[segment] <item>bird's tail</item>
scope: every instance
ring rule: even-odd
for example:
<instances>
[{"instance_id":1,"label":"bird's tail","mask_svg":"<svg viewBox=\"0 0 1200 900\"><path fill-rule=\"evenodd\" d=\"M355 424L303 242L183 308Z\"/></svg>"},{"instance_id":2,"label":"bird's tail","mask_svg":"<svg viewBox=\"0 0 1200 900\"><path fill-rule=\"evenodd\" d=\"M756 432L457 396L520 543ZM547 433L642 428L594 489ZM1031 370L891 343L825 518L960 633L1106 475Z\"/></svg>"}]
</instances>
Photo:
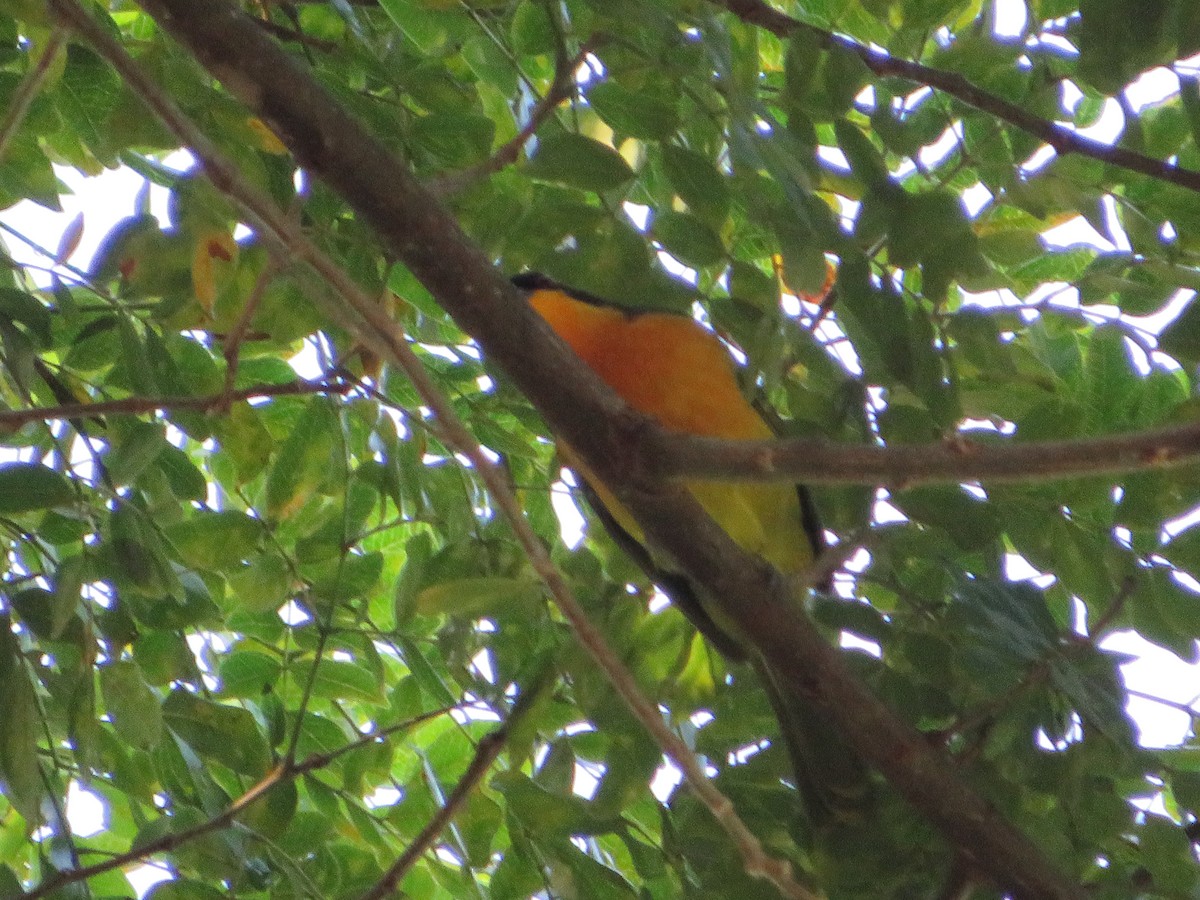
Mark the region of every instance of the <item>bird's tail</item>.
<instances>
[{"instance_id":1,"label":"bird's tail","mask_svg":"<svg viewBox=\"0 0 1200 900\"><path fill-rule=\"evenodd\" d=\"M813 827L833 822L849 823L862 820L866 816L871 800L871 784L867 767L837 732L829 721L804 698L797 696L765 661L755 655L752 662L778 721L781 735L790 760L796 785Z\"/></svg>"}]
</instances>

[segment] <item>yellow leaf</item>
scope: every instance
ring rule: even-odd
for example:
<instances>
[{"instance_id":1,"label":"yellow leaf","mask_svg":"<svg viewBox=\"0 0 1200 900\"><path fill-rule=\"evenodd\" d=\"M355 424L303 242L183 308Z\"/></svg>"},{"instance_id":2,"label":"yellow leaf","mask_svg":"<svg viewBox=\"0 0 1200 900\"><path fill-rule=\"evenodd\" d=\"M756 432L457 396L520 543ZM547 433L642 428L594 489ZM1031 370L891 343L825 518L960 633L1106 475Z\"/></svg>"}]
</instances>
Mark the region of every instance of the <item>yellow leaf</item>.
<instances>
[{"instance_id":1,"label":"yellow leaf","mask_svg":"<svg viewBox=\"0 0 1200 900\"><path fill-rule=\"evenodd\" d=\"M289 152L287 147L267 125L260 118L252 117L246 122L257 139L259 150L276 155L285 155Z\"/></svg>"},{"instance_id":2,"label":"yellow leaf","mask_svg":"<svg viewBox=\"0 0 1200 900\"><path fill-rule=\"evenodd\" d=\"M218 294L218 276L227 274L232 264L236 262L238 251L238 245L229 233L213 231L200 235L195 244L191 269L194 293L199 303L206 313L211 314Z\"/></svg>"}]
</instances>

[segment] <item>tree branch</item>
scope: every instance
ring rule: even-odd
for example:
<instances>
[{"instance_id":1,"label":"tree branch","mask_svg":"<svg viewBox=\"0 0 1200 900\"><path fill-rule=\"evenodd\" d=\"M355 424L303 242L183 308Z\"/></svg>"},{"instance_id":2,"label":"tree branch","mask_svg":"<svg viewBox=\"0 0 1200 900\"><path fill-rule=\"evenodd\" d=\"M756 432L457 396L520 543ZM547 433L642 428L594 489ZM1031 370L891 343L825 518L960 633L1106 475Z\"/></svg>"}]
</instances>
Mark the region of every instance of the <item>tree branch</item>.
<instances>
[{"instance_id":1,"label":"tree branch","mask_svg":"<svg viewBox=\"0 0 1200 900\"><path fill-rule=\"evenodd\" d=\"M824 49L839 49L856 55L876 76L903 78L935 89L1043 140L1060 155L1077 154L1145 175L1200 193L1200 171L1180 167L1144 154L1094 140L1057 123L1035 115L1026 108L975 86L960 74L937 69L889 55L885 52L865 46L851 39L803 22L775 9L762 0L710 0L715 4L724 7L744 22L764 29L782 38L801 31L813 36Z\"/></svg>"},{"instance_id":2,"label":"tree branch","mask_svg":"<svg viewBox=\"0 0 1200 900\"><path fill-rule=\"evenodd\" d=\"M513 725L525 716L540 693L540 683L525 687L507 719L496 729L484 736L479 742L471 761L450 794L434 816L428 821L417 836L369 891L360 900L381 900L393 893L404 876L421 856L430 849L441 832L447 827L471 792L491 767L506 743Z\"/></svg>"},{"instance_id":3,"label":"tree branch","mask_svg":"<svg viewBox=\"0 0 1200 900\"><path fill-rule=\"evenodd\" d=\"M780 574L740 549L706 516L691 494L648 478L638 450L646 419L632 413L565 346L461 230L453 218L380 143L345 112L306 72L226 3L215 0L142 0L142 5L279 135L305 166L339 192L444 307L534 403L554 431L568 441L638 519L649 538L673 556L744 629L772 666L788 677L789 685L831 718L863 757L875 765L982 871L1016 895L1033 898L1082 898L1085 893L1055 869L1040 848L995 812L955 774L951 759L927 746L917 731L902 723L853 676L844 660L797 609ZM566 588L541 547L506 488L497 497L538 569L562 603ZM653 705L646 725L680 763L693 789L704 798L713 788L690 754L677 755L678 738L663 726ZM733 835L752 875L771 875L752 868L746 849L759 846L751 833L735 834L726 797L709 795L721 824ZM57 10L80 14L74 0L51 0ZM372 337L378 342L395 330L391 322L379 330L371 320ZM764 855L758 859L787 875L787 865ZM573 610L561 608L578 629ZM637 693L627 703L646 704Z\"/></svg>"},{"instance_id":4,"label":"tree branch","mask_svg":"<svg viewBox=\"0 0 1200 900\"><path fill-rule=\"evenodd\" d=\"M387 238L388 248L413 266L427 286L436 282L435 296L453 296L467 307L459 313L486 334L485 347L493 342L486 324L502 298L505 314L495 326L505 336L497 342L504 357L522 356L530 334L538 335L547 356L529 356L520 380L536 386L543 377L569 379L582 394L589 391L613 418L626 408L619 398L602 386L489 263L435 199L309 75L229 4L214 0L198 7L184 0L147 0L143 5L253 109L271 110L266 119L278 133L295 142L295 152L321 174L341 172L347 181L342 190L360 200L366 191L384 203L361 213ZM458 417L407 344L404 333L375 300L364 293L314 245L261 191L248 183L141 70L117 42L73 0L49 0L53 10L86 38L138 93L174 134L197 155L208 178L236 202L270 248L305 263L337 294L337 303L314 291L314 298L330 316L376 353L401 368L437 419L447 440L469 459L514 531L532 565L579 639L634 715L669 758L679 766L695 795L729 836L749 875L769 880L785 897L812 900L813 895L795 880L789 862L769 856L678 735L666 726L657 707L642 694L631 672L612 651L574 597L543 543L531 528L501 466L493 461ZM607 433L608 425L567 405L568 433L584 428ZM382 173L403 173L387 193L371 178Z\"/></svg>"},{"instance_id":5,"label":"tree branch","mask_svg":"<svg viewBox=\"0 0 1200 900\"><path fill-rule=\"evenodd\" d=\"M160 410L185 409L207 412L221 409L233 402L265 397L317 394L331 394L344 395L355 387L352 382L334 383L323 381L298 380L279 384L260 384L223 393L195 397L179 396L148 397L136 396L114 400L15 410L0 411L0 428L19 428L31 422L40 421L78 419L109 414L145 414Z\"/></svg>"},{"instance_id":6,"label":"tree branch","mask_svg":"<svg viewBox=\"0 0 1200 900\"><path fill-rule=\"evenodd\" d=\"M505 745L507 738L507 724L484 736L479 742L471 762L445 802L429 820L410 844L369 891L362 895L362 900L381 900L392 895L403 877L430 847L455 816L474 788L491 767Z\"/></svg>"},{"instance_id":7,"label":"tree branch","mask_svg":"<svg viewBox=\"0 0 1200 900\"><path fill-rule=\"evenodd\" d=\"M933 444L877 446L848 444L806 438L769 441L734 441L673 433L649 427L643 437L648 464L662 477L709 477L724 480L771 481L800 481L810 484L877 484L899 489L927 483L988 482L1026 482L1194 465L1200 458L1200 421L1178 425L1108 436L1023 443L997 436L994 442L974 439L962 433Z\"/></svg>"}]
</instances>

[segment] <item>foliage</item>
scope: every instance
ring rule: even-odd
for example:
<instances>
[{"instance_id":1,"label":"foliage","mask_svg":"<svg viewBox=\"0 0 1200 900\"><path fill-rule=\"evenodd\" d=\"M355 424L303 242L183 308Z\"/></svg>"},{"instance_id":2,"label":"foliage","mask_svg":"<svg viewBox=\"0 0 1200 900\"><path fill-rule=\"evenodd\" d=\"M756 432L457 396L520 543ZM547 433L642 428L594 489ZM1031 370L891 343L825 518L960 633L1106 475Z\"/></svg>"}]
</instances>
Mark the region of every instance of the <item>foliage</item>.
<instances>
[{"instance_id":1,"label":"foliage","mask_svg":"<svg viewBox=\"0 0 1200 900\"><path fill-rule=\"evenodd\" d=\"M154 897L356 897L367 891L442 805L484 736L526 696L500 759L399 886L414 897L771 896L688 791L671 791L661 755L575 642L473 471L433 430L412 387L321 318L289 266L239 230L233 207L199 175L163 165L174 141L92 48L73 40L55 59L0 158L0 202L60 207L54 164L89 173L129 165L170 196L170 221L153 219L147 189L85 272L69 266L78 224L43 263L0 273L0 521L6 553L0 607L0 891L5 896L215 818L284 759L310 762L218 828L162 847L174 881ZM964 79L987 96L1073 130L1119 115L1118 147L1200 170L1200 95L1194 70L1147 106L1125 89L1144 72L1200 52L1200 17L1188 1L813 0L780 7L810 26L786 37L697 0L383 0L339 3L246 4L354 112L434 185L459 180L449 200L465 230L509 273L529 268L630 305L703 313L748 359L744 383L778 411L784 433L890 444L969 439L997 443L1117 434L1196 418L1194 371L1200 360L1200 221L1195 190L1116 164L1107 145L1061 155L990 108L873 68L822 28ZM1194 663L1200 553L1195 531L1165 529L1196 505L1189 468L1053 481L894 489L883 525L872 486L817 490L824 525L842 541L869 542L870 556L811 609L830 636L849 631L880 651L847 655L896 713L949 750L973 785L1097 898L1196 896L1197 747L1139 748L1116 653L1100 640L1124 628ZM814 825L799 814L769 707L751 674L712 653L594 525L578 548L564 546L550 496L565 496L544 424L403 267L384 260L366 229L322 183L305 183L277 140L130 2L109 2L95 13L250 179L302 218L309 235L367 290L385 298L435 380L479 439L503 458L532 522L593 617L771 853L791 859L802 880L833 897L932 896L961 880L969 896L997 897L912 808L883 786L871 822ZM0 2L0 109L30 83L53 24L38 0ZM103 802L103 830L72 836L63 809L72 783ZM55 896L128 896L126 876L113 869ZM536 103L571 65L577 93L553 110ZM1061 245L1051 230L1074 220L1093 226L1097 240ZM1013 553L1049 577L1015 584L1005 576ZM832 265L837 283L819 328L818 301ZM1138 317L1172 311L1158 341ZM997 12L1015 13L1020 34L996 32ZM5 241L20 243L19 219L5 216ZM107 403L93 410L38 411L74 403ZM517 162L496 154L517 139Z\"/></svg>"}]
</instances>

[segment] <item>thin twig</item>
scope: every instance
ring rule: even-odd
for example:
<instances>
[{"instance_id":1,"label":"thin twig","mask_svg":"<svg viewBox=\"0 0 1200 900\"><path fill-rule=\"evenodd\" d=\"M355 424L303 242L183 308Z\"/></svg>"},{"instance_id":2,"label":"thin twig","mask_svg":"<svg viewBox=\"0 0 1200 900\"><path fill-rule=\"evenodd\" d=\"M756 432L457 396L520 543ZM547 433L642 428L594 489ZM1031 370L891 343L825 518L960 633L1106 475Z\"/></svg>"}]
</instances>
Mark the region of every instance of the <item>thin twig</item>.
<instances>
[{"instance_id":1,"label":"thin twig","mask_svg":"<svg viewBox=\"0 0 1200 900\"><path fill-rule=\"evenodd\" d=\"M573 59L562 56L557 60L554 77L549 89L531 111L527 122L520 132L501 147L489 158L464 170L441 176L428 182L427 186L431 193L439 197L453 196L466 188L516 162L522 149L561 102L570 98L576 89L575 80L575 71L591 51L591 43L585 42Z\"/></svg>"},{"instance_id":2,"label":"thin twig","mask_svg":"<svg viewBox=\"0 0 1200 900\"><path fill-rule=\"evenodd\" d=\"M426 823L420 832L371 889L362 895L361 900L380 900L391 895L404 876L432 845L458 812L474 788L491 767L507 742L509 726L507 722L480 739L471 762L444 803Z\"/></svg>"},{"instance_id":3,"label":"thin twig","mask_svg":"<svg viewBox=\"0 0 1200 900\"><path fill-rule=\"evenodd\" d=\"M283 264L278 257L272 254L257 277L235 325L225 337L223 343L223 354L226 361L226 369L223 392L232 399L240 358L240 346L245 338L252 320L270 283L281 270Z\"/></svg>"},{"instance_id":4,"label":"thin twig","mask_svg":"<svg viewBox=\"0 0 1200 900\"><path fill-rule=\"evenodd\" d=\"M311 36L296 28L280 25L268 19L254 19L258 26L283 41L297 43L307 48L315 49L325 53L334 53L340 46L335 42Z\"/></svg>"},{"instance_id":5,"label":"thin twig","mask_svg":"<svg viewBox=\"0 0 1200 900\"><path fill-rule=\"evenodd\" d=\"M114 400L0 411L0 428L18 428L31 422L78 419L111 414L145 414L163 410L189 409L207 412L222 409L230 402L269 397L317 394L343 395L355 387L353 383L320 381L297 380L280 384L258 384L232 391L195 397L179 396L146 397L136 396Z\"/></svg>"},{"instance_id":6,"label":"thin twig","mask_svg":"<svg viewBox=\"0 0 1200 900\"><path fill-rule=\"evenodd\" d=\"M1194 719L1200 719L1200 709L1196 708L1196 698L1188 703L1170 700L1166 698L1126 687L1126 692L1129 696L1155 703L1188 715Z\"/></svg>"},{"instance_id":7,"label":"thin twig","mask_svg":"<svg viewBox=\"0 0 1200 900\"><path fill-rule=\"evenodd\" d=\"M814 563L801 575L793 578L793 592L798 596L802 596L810 589L819 588L826 583L852 558L861 550L870 550L879 536L879 531L864 527L844 537L838 544L825 548Z\"/></svg>"},{"instance_id":8,"label":"thin twig","mask_svg":"<svg viewBox=\"0 0 1200 900\"><path fill-rule=\"evenodd\" d=\"M846 51L858 57L875 76L900 78L933 88L1041 139L1060 155L1077 154L1132 171L1200 193L1200 171L1180 167L1166 161L1115 145L1105 144L1037 115L1024 106L1009 101L976 86L958 73L933 68L894 56L794 18L773 8L762 0L710 0L717 5L724 7L744 22L760 27L780 37L787 37L797 32L809 34L825 49Z\"/></svg>"},{"instance_id":9,"label":"thin twig","mask_svg":"<svg viewBox=\"0 0 1200 900\"><path fill-rule=\"evenodd\" d=\"M31 105L63 47L66 39L66 29L56 26L51 31L45 46L35 65L26 73L13 97L0 125L0 162L4 159L10 144L25 118Z\"/></svg>"},{"instance_id":10,"label":"thin twig","mask_svg":"<svg viewBox=\"0 0 1200 900\"><path fill-rule=\"evenodd\" d=\"M1124 611L1125 605L1139 584L1139 579L1129 574L1123 581L1116 595L1108 607L1088 629L1088 641L1094 645L1103 638L1111 623Z\"/></svg>"}]
</instances>

